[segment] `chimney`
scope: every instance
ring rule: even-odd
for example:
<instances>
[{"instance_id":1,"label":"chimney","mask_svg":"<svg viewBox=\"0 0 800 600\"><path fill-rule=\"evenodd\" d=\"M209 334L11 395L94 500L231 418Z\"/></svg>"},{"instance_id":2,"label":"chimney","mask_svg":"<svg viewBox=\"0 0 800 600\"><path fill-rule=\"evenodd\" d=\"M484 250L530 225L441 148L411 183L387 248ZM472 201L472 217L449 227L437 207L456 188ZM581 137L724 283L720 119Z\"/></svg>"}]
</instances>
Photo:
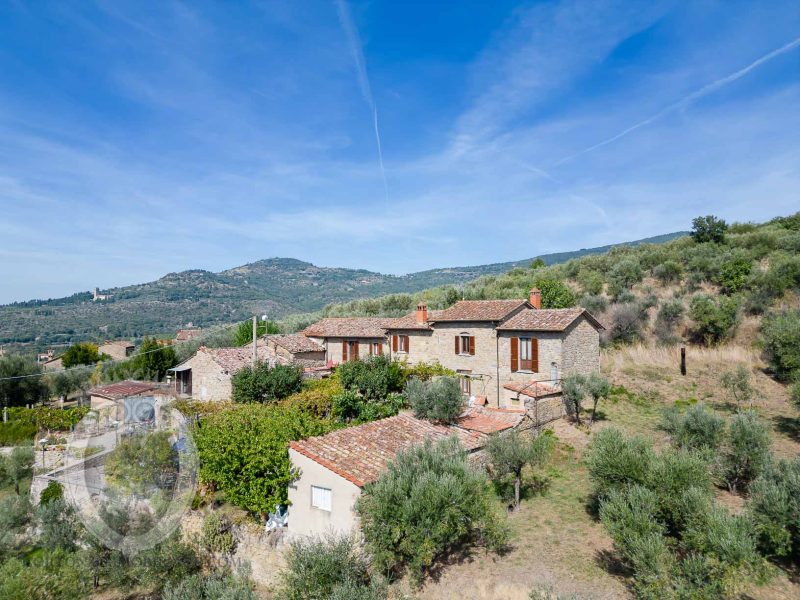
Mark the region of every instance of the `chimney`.
<instances>
[{"instance_id":1,"label":"chimney","mask_svg":"<svg viewBox=\"0 0 800 600\"><path fill-rule=\"evenodd\" d=\"M529 301L532 306L537 309L541 309L541 291L537 288L532 288L530 291Z\"/></svg>"},{"instance_id":2,"label":"chimney","mask_svg":"<svg viewBox=\"0 0 800 600\"><path fill-rule=\"evenodd\" d=\"M416 323L423 324L427 323L427 304L418 304L416 308Z\"/></svg>"}]
</instances>

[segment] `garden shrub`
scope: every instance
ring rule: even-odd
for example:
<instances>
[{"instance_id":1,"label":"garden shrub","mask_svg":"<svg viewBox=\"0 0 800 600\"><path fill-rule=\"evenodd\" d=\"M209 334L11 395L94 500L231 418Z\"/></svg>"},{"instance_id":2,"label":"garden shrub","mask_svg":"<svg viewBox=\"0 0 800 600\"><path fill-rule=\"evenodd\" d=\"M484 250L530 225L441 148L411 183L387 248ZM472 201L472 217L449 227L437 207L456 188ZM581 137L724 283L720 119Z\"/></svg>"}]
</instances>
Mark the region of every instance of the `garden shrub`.
<instances>
[{"instance_id":1,"label":"garden shrub","mask_svg":"<svg viewBox=\"0 0 800 600\"><path fill-rule=\"evenodd\" d=\"M285 398L278 403L282 406L297 408L319 418L326 418L331 415L334 396L344 391L338 376L335 372L332 376L326 378L305 380L303 384L303 389Z\"/></svg>"},{"instance_id":2,"label":"garden shrub","mask_svg":"<svg viewBox=\"0 0 800 600\"><path fill-rule=\"evenodd\" d=\"M726 449L722 456L721 475L731 491L746 491L750 483L760 475L766 467L770 457L770 440L769 429L758 417L755 411L749 410L735 414L731 420L728 430Z\"/></svg>"},{"instance_id":3,"label":"garden shrub","mask_svg":"<svg viewBox=\"0 0 800 600\"><path fill-rule=\"evenodd\" d=\"M492 550L500 550L508 540L508 530L486 475L469 464L467 453L455 437L434 443L430 440L399 453L376 482L368 484L357 501L355 510L360 518L365 541L379 571L399 575L407 568L414 580L420 581L426 571L452 551L461 550L475 543L482 543Z\"/></svg>"},{"instance_id":4,"label":"garden shrub","mask_svg":"<svg viewBox=\"0 0 800 600\"><path fill-rule=\"evenodd\" d=\"M429 381L435 377L444 376L454 377L456 374L454 370L442 366L438 361L434 360L430 362L421 361L411 366L403 364L405 380L413 378L425 381Z\"/></svg>"},{"instance_id":5,"label":"garden shrub","mask_svg":"<svg viewBox=\"0 0 800 600\"><path fill-rule=\"evenodd\" d=\"M369 571L369 563L353 538L330 534L326 537L312 538L303 538L292 541L286 556L286 568L280 572L280 585L277 596L280 600L328 600L340 586L346 586L356 590L369 587L371 582Z\"/></svg>"},{"instance_id":6,"label":"garden shrub","mask_svg":"<svg viewBox=\"0 0 800 600\"><path fill-rule=\"evenodd\" d=\"M349 361L343 363L336 369L342 385L345 389L357 392L367 400L380 400L385 398L389 393L402 391L405 378L402 364L392 360L386 355L372 356L365 360Z\"/></svg>"},{"instance_id":7,"label":"garden shrub","mask_svg":"<svg viewBox=\"0 0 800 600\"><path fill-rule=\"evenodd\" d=\"M796 309L767 315L762 322L762 332L765 342L765 352L768 362L778 378L785 381L791 380L793 376L800 376L800 310Z\"/></svg>"},{"instance_id":8,"label":"garden shrub","mask_svg":"<svg viewBox=\"0 0 800 600\"><path fill-rule=\"evenodd\" d=\"M0 422L0 446L7 446L28 445L32 444L38 430L35 424L23 421L17 421L15 420L4 423Z\"/></svg>"},{"instance_id":9,"label":"garden shrub","mask_svg":"<svg viewBox=\"0 0 800 600\"><path fill-rule=\"evenodd\" d=\"M776 463L769 463L760 477L753 481L749 490L750 494L747 506L747 511L753 521L758 541L759 549L769 557L786 558L800 564L800 457L796 457L791 461L782 460Z\"/></svg>"},{"instance_id":10,"label":"garden shrub","mask_svg":"<svg viewBox=\"0 0 800 600\"><path fill-rule=\"evenodd\" d=\"M61 499L63 498L63 486L56 481L50 481L46 487L42 491L40 495L40 505L44 505L54 500Z\"/></svg>"},{"instance_id":11,"label":"garden shrub","mask_svg":"<svg viewBox=\"0 0 800 600\"><path fill-rule=\"evenodd\" d=\"M82 554L59 549L55 550L44 550L34 553L25 561L15 558L11 558L0 565L0 598L11 600L34 600L43 599L80 600L91 596L91 578L88 565Z\"/></svg>"},{"instance_id":12,"label":"garden shrub","mask_svg":"<svg viewBox=\"0 0 800 600\"><path fill-rule=\"evenodd\" d=\"M405 397L400 394L392 393L381 399L368 399L352 390L344 390L334 396L332 400L331 415L340 422L355 424L367 422L396 415L404 407L406 402Z\"/></svg>"},{"instance_id":13,"label":"garden shrub","mask_svg":"<svg viewBox=\"0 0 800 600\"><path fill-rule=\"evenodd\" d=\"M234 552L236 547L236 541L231 530L231 522L225 517L215 512L211 512L204 520L202 524L200 538L203 548L210 552L226 554L230 554Z\"/></svg>"},{"instance_id":14,"label":"garden shrub","mask_svg":"<svg viewBox=\"0 0 800 600\"><path fill-rule=\"evenodd\" d=\"M302 390L302 368L298 366L277 364L271 367L268 363L259 363L254 367L246 367L236 372L231 379L232 387L232 399L238 403L263 403L283 399Z\"/></svg>"},{"instance_id":15,"label":"garden shrub","mask_svg":"<svg viewBox=\"0 0 800 600\"><path fill-rule=\"evenodd\" d=\"M453 377L438 377L429 381L423 381L415 378L409 381L403 394L414 413L417 418L442 423L449 423L455 421L464 410L465 399L460 387L459 381Z\"/></svg>"},{"instance_id":16,"label":"garden shrub","mask_svg":"<svg viewBox=\"0 0 800 600\"><path fill-rule=\"evenodd\" d=\"M731 337L739 323L739 302L737 298L729 297L721 297L716 300L710 296L699 294L692 298L690 305L690 316L694 322L690 333L695 341L706 345L715 345Z\"/></svg>"}]
</instances>

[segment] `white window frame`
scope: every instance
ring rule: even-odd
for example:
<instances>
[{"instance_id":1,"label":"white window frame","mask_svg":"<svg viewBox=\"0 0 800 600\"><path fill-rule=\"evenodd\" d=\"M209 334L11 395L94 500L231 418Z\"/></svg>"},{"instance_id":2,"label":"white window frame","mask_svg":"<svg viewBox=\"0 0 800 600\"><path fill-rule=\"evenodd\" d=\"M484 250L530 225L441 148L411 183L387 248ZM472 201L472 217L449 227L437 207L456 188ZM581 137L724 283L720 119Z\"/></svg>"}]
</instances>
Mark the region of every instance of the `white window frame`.
<instances>
[{"instance_id":1,"label":"white window frame","mask_svg":"<svg viewBox=\"0 0 800 600\"><path fill-rule=\"evenodd\" d=\"M319 486L311 485L311 507L330 512L332 511L332 491L330 488L326 488Z\"/></svg>"},{"instance_id":2,"label":"white window frame","mask_svg":"<svg viewBox=\"0 0 800 600\"><path fill-rule=\"evenodd\" d=\"M381 354L381 343L379 342L371 342L371 353L373 356L377 356Z\"/></svg>"}]
</instances>

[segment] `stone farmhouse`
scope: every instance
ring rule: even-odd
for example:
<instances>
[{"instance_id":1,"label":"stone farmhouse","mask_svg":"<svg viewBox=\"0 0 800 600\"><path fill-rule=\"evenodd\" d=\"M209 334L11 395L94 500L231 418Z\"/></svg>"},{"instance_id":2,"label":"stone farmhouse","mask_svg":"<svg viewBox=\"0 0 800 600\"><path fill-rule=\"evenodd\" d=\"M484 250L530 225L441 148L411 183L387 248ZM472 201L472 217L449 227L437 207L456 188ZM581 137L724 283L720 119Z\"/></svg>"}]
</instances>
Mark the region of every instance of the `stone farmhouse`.
<instances>
[{"instance_id":1,"label":"stone farmhouse","mask_svg":"<svg viewBox=\"0 0 800 600\"><path fill-rule=\"evenodd\" d=\"M599 369L599 330L604 328L589 312L581 308L557 309L541 309L540 291L533 289L528 300L464 300L443 311L428 311L425 305L418 306L415 312L388 323L386 328L392 357L414 363L436 361L461 375L463 393L472 399L490 406L505 408L524 408L529 400L555 395L562 375L569 372L588 373Z\"/></svg>"},{"instance_id":2,"label":"stone farmhouse","mask_svg":"<svg viewBox=\"0 0 800 600\"><path fill-rule=\"evenodd\" d=\"M394 319L366 317L348 317L344 318L325 318L305 329L301 333L321 345L325 351L325 359L335 364L381 354L388 353L386 330L386 326Z\"/></svg>"},{"instance_id":3,"label":"stone farmhouse","mask_svg":"<svg viewBox=\"0 0 800 600\"><path fill-rule=\"evenodd\" d=\"M472 406L454 425L438 425L414 417L406 411L392 417L332 432L326 435L290 443L289 454L293 464L302 474L289 488L290 516L288 524L289 536L319 535L329 531L348 534L356 528L357 520L353 509L356 501L365 485L378 479L390 461L401 451L430 439L435 441L451 436L456 436L469 453L472 460L480 462L482 449L491 435L517 426L524 416L520 411L504 411Z\"/></svg>"},{"instance_id":4,"label":"stone farmhouse","mask_svg":"<svg viewBox=\"0 0 800 600\"><path fill-rule=\"evenodd\" d=\"M251 344L243 347L209 348L202 345L195 354L170 370L175 376L174 391L179 397L190 397L205 401L219 401L230 400L232 395L232 377L238 371L252 364L253 353ZM301 334L269 335L259 338L256 345L256 357L259 362L266 362L272 365L279 364L299 364L305 369L311 371L325 367L324 350L322 346Z\"/></svg>"}]
</instances>

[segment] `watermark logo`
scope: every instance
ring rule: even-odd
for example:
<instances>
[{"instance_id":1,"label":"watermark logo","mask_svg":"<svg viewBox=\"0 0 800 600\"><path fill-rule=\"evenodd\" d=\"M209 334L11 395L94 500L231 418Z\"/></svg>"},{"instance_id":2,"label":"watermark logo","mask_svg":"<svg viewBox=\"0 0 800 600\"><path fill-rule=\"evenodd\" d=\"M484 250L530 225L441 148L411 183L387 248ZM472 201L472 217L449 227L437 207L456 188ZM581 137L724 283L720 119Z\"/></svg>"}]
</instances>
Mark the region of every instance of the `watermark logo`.
<instances>
[{"instance_id":1,"label":"watermark logo","mask_svg":"<svg viewBox=\"0 0 800 600\"><path fill-rule=\"evenodd\" d=\"M131 555L155 546L179 528L182 516L189 510L197 486L198 462L196 450L186 421L181 413L153 397L135 397L90 411L78 425L68 440L61 477L67 499L71 502L85 527L103 545Z\"/></svg>"}]
</instances>

